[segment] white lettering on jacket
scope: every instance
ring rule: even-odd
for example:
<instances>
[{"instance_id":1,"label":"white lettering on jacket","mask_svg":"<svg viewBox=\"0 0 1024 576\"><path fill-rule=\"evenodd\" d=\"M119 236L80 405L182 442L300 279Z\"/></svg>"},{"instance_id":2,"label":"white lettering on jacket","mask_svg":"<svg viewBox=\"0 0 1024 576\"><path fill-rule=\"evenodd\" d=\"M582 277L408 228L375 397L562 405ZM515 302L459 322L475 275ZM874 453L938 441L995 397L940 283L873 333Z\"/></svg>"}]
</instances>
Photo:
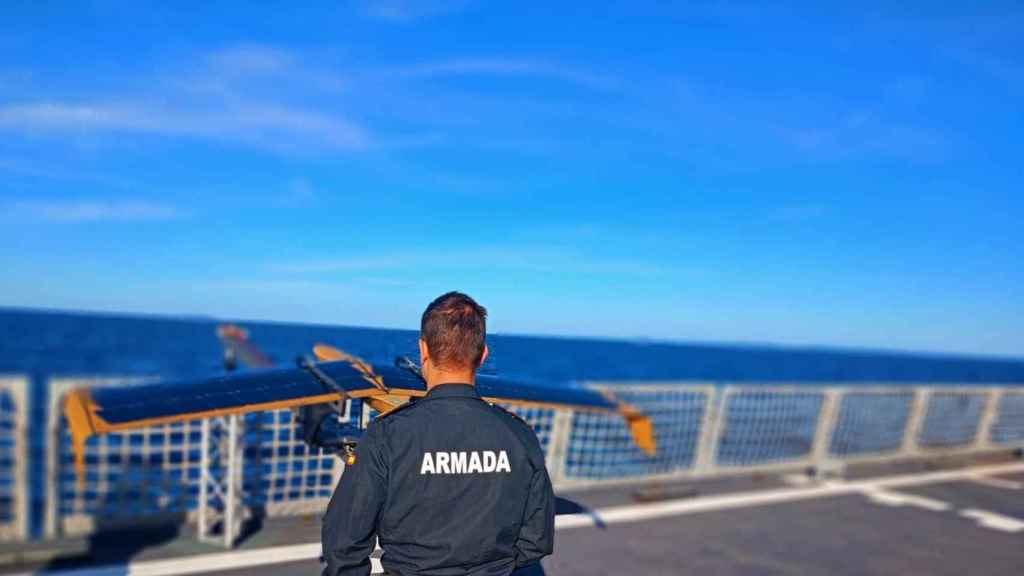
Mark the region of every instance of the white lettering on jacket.
<instances>
[{"instance_id":1,"label":"white lettering on jacket","mask_svg":"<svg viewBox=\"0 0 1024 576\"><path fill-rule=\"evenodd\" d=\"M466 474L489 473L510 473L511 469L507 453L503 450L497 453L493 451L451 452L424 452L420 474Z\"/></svg>"}]
</instances>

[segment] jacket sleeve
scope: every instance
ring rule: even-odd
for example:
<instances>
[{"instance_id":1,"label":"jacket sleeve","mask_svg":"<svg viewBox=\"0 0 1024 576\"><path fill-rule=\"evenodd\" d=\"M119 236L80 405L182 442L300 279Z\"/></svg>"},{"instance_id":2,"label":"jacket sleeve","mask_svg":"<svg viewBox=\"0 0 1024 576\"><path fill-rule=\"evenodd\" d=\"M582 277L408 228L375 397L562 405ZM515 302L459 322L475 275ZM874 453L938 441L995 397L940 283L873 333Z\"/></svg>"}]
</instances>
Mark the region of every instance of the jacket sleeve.
<instances>
[{"instance_id":1,"label":"jacket sleeve","mask_svg":"<svg viewBox=\"0 0 1024 576\"><path fill-rule=\"evenodd\" d=\"M533 460L539 462L533 469L528 498L519 534L515 546L516 553L514 565L518 568L533 563L552 553L554 545L554 530L555 508L554 496L548 473L538 446L537 455Z\"/></svg>"},{"instance_id":2,"label":"jacket sleeve","mask_svg":"<svg viewBox=\"0 0 1024 576\"><path fill-rule=\"evenodd\" d=\"M323 576L365 576L371 573L370 555L375 550L377 525L386 495L388 472L387 448L382 429L378 422L374 422L361 439L356 451L356 460L354 464L346 467L329 503L322 525L323 560L326 564Z\"/></svg>"}]
</instances>

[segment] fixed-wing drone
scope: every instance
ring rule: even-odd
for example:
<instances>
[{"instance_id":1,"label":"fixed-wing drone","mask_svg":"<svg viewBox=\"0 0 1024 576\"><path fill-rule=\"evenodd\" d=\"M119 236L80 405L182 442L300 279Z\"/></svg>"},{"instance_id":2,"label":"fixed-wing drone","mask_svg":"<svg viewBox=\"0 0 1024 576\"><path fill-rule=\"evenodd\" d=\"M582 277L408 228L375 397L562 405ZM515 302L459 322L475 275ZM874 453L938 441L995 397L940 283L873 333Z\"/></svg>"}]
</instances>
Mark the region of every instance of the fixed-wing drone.
<instances>
[{"instance_id":1,"label":"fixed-wing drone","mask_svg":"<svg viewBox=\"0 0 1024 576\"><path fill-rule=\"evenodd\" d=\"M86 441L94 435L126 431L154 425L289 407L298 410L305 441L313 446L340 453L347 459L351 459L362 430L336 418L347 399L361 399L382 415L425 394L428 390L415 363L404 357L397 359L395 365L375 367L356 357L322 343L314 347L312 356L300 356L293 368L273 368L271 361L250 343L243 328L224 324L217 329L225 350L225 367L230 369L239 360L256 370L197 380L80 388L71 391L64 397L63 408L71 435L76 470L81 478L84 473ZM477 391L486 401L510 405L614 413L623 418L637 447L650 456L656 452L654 431L650 418L608 392L575 385L540 385L479 374L476 383Z\"/></svg>"}]
</instances>

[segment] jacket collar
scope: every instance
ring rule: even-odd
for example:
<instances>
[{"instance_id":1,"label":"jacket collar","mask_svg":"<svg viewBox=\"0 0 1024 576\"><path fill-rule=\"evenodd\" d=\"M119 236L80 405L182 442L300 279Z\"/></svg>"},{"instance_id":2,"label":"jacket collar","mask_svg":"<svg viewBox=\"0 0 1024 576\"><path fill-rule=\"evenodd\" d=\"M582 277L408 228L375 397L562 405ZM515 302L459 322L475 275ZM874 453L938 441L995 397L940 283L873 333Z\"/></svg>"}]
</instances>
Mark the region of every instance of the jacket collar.
<instances>
[{"instance_id":1,"label":"jacket collar","mask_svg":"<svg viewBox=\"0 0 1024 576\"><path fill-rule=\"evenodd\" d=\"M443 383L434 387L426 394L425 399L430 399L454 397L474 398L479 399L480 397L474 386L466 383Z\"/></svg>"}]
</instances>

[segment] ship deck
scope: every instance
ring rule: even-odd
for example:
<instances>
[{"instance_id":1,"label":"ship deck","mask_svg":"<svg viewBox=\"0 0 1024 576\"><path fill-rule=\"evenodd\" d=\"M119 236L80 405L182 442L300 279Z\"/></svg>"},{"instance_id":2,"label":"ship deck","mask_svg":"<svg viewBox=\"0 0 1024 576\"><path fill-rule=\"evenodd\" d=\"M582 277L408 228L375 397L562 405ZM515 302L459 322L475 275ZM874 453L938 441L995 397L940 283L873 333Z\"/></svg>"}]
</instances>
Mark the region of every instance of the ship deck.
<instances>
[{"instance_id":1,"label":"ship deck","mask_svg":"<svg viewBox=\"0 0 1024 576\"><path fill-rule=\"evenodd\" d=\"M694 482L612 488L564 493L560 512L576 512L558 516L555 554L544 561L543 570L548 576L610 574L857 574L1017 574L1024 565L1024 462L1012 460L902 464L851 469L843 479L814 481L798 476L752 476ZM19 562L0 569L0 574L130 575L187 574L234 575L280 575L319 574L319 518L310 516L266 520L231 552L197 542L187 528L176 526L102 535L88 540L63 542L32 554L23 550Z\"/></svg>"}]
</instances>

